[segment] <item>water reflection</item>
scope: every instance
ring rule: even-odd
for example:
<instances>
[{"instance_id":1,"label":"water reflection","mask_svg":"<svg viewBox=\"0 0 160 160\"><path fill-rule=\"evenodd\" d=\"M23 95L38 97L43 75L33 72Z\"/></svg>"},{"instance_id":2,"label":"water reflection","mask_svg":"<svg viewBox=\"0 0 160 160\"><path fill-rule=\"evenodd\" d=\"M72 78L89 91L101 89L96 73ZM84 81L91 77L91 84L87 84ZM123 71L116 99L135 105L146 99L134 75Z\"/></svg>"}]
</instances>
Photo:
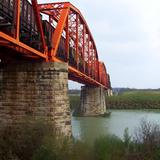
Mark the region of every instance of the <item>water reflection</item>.
<instances>
[{"instance_id":1,"label":"water reflection","mask_svg":"<svg viewBox=\"0 0 160 160\"><path fill-rule=\"evenodd\" d=\"M107 133L108 131L108 127L106 126L107 120L106 118L102 118L90 117L79 118L73 117L72 123L73 129L73 133L74 137L79 138L77 139L87 140L89 142L98 137Z\"/></svg>"},{"instance_id":2,"label":"water reflection","mask_svg":"<svg viewBox=\"0 0 160 160\"><path fill-rule=\"evenodd\" d=\"M124 129L126 128L130 128L129 129L130 134L134 134L135 129L138 125L139 126L141 119L145 119L149 121L154 121L158 123L160 123L160 114L159 110L146 110L142 111L138 110L112 110L111 116L109 117L104 118L88 117L72 117L72 124L73 136L79 139L86 140L87 142L91 142L98 137L102 135L110 134L114 134L121 138L123 138Z\"/></svg>"}]
</instances>

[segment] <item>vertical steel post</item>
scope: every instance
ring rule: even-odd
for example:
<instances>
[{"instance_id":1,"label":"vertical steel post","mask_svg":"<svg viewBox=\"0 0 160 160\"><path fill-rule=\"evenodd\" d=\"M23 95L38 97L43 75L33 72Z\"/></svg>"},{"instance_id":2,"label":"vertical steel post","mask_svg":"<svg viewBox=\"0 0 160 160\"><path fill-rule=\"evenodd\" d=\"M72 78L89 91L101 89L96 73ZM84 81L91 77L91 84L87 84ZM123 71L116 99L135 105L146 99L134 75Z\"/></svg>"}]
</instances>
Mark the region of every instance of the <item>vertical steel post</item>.
<instances>
[{"instance_id":1,"label":"vertical steel post","mask_svg":"<svg viewBox=\"0 0 160 160\"><path fill-rule=\"evenodd\" d=\"M77 70L79 67L79 54L78 56L79 52L78 50L79 40L79 16L80 15L76 14L76 58Z\"/></svg>"},{"instance_id":2,"label":"vertical steel post","mask_svg":"<svg viewBox=\"0 0 160 160\"><path fill-rule=\"evenodd\" d=\"M66 40L65 47L66 53L65 51L66 55L66 61L69 62L69 17L67 17L66 24Z\"/></svg>"},{"instance_id":3,"label":"vertical steel post","mask_svg":"<svg viewBox=\"0 0 160 160\"><path fill-rule=\"evenodd\" d=\"M20 25L20 0L16 0L15 2L15 6L16 10L15 8L15 15L14 13L15 17L15 31L14 38L19 41Z\"/></svg>"},{"instance_id":4,"label":"vertical steel post","mask_svg":"<svg viewBox=\"0 0 160 160\"><path fill-rule=\"evenodd\" d=\"M99 62L97 58L97 81L99 81Z\"/></svg>"},{"instance_id":5,"label":"vertical steel post","mask_svg":"<svg viewBox=\"0 0 160 160\"><path fill-rule=\"evenodd\" d=\"M90 74L90 38L88 33L88 77Z\"/></svg>"},{"instance_id":6,"label":"vertical steel post","mask_svg":"<svg viewBox=\"0 0 160 160\"><path fill-rule=\"evenodd\" d=\"M92 69L93 65L92 67L93 63L93 51L92 44L91 42L90 49L90 75L92 78L92 70L93 68Z\"/></svg>"},{"instance_id":7,"label":"vertical steel post","mask_svg":"<svg viewBox=\"0 0 160 160\"><path fill-rule=\"evenodd\" d=\"M41 20L40 13L38 6L37 0L31 0L32 2L34 13L36 21L37 26L41 36L42 44L44 51L45 54L47 49L47 48L45 39L43 29Z\"/></svg>"},{"instance_id":8,"label":"vertical steel post","mask_svg":"<svg viewBox=\"0 0 160 160\"><path fill-rule=\"evenodd\" d=\"M83 23L83 39L82 50L83 48L82 52L83 66L83 72L85 72L85 25Z\"/></svg>"}]
</instances>

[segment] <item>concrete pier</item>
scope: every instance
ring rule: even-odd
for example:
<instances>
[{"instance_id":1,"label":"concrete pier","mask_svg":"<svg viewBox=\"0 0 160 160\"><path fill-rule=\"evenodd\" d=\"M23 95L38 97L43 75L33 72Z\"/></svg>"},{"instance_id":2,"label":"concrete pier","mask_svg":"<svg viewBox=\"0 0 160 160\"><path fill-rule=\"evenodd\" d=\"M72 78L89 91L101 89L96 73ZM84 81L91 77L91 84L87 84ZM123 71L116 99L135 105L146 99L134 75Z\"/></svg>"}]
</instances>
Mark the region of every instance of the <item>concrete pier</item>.
<instances>
[{"instance_id":1,"label":"concrete pier","mask_svg":"<svg viewBox=\"0 0 160 160\"><path fill-rule=\"evenodd\" d=\"M4 125L8 125L17 124L21 122L27 115L36 119L42 118L49 122L53 122L57 130L65 135L70 136L71 134L71 113L69 108L68 87L68 65L64 63L51 62L45 63L47 62L36 62L32 63L25 63L7 64L0 68L0 123L1 127Z\"/></svg>"},{"instance_id":2,"label":"concrete pier","mask_svg":"<svg viewBox=\"0 0 160 160\"><path fill-rule=\"evenodd\" d=\"M86 86L82 86L81 89L80 106L78 110L79 113L78 114L82 116L100 116L105 114L106 112L105 94L105 90L101 87L94 87Z\"/></svg>"}]
</instances>

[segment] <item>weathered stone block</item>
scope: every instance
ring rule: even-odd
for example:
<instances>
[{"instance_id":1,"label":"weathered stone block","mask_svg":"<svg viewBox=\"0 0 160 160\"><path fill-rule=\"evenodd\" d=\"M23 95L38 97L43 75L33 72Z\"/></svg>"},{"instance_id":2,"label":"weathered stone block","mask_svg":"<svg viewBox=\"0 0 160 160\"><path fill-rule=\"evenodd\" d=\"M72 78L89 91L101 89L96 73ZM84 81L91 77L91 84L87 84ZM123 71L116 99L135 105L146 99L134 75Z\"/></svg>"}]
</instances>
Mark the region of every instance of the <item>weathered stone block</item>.
<instances>
[{"instance_id":1,"label":"weathered stone block","mask_svg":"<svg viewBox=\"0 0 160 160\"><path fill-rule=\"evenodd\" d=\"M97 116L104 115L106 112L105 94L105 92L104 88L100 87L96 87L82 86L81 89L81 94L80 105L77 111L79 115L84 116Z\"/></svg>"},{"instance_id":2,"label":"weathered stone block","mask_svg":"<svg viewBox=\"0 0 160 160\"><path fill-rule=\"evenodd\" d=\"M71 121L71 116L69 109L69 100L67 92L68 92L68 68L67 64L63 63L53 62L37 62L35 63L23 63L11 64L4 66L0 70L0 124L11 125L8 123L15 124L22 122L22 118L29 116L36 118L42 117L49 121L53 122L56 127L60 130L58 131L70 136L71 134L71 124L67 121Z\"/></svg>"}]
</instances>

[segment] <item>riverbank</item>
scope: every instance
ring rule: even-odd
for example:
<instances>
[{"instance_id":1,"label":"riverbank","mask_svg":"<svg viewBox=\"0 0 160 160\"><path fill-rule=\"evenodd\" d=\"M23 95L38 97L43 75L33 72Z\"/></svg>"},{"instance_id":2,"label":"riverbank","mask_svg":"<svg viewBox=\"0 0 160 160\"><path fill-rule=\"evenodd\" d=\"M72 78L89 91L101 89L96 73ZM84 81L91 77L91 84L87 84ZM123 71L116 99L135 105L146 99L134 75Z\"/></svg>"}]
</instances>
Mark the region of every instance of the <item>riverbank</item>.
<instances>
[{"instance_id":1,"label":"riverbank","mask_svg":"<svg viewBox=\"0 0 160 160\"><path fill-rule=\"evenodd\" d=\"M107 96L106 99L106 107L110 109L160 109L160 91L125 91L121 93L117 95L117 94L110 97ZM75 94L76 95L70 95L70 105L72 110L79 106L80 102L80 96Z\"/></svg>"},{"instance_id":2,"label":"riverbank","mask_svg":"<svg viewBox=\"0 0 160 160\"><path fill-rule=\"evenodd\" d=\"M123 137L122 139L114 135L105 135L98 138L94 141L92 145L88 145L85 141L64 137L61 135L57 135L49 128L43 123L36 123L31 126L27 123L20 126L18 130L14 128L3 128L0 134L0 158L3 160L15 159L18 160L76 160L160 160L160 126L156 124L145 121L141 121L141 125L137 129L136 135L130 136L129 132L127 128L124 131Z\"/></svg>"},{"instance_id":3,"label":"riverbank","mask_svg":"<svg viewBox=\"0 0 160 160\"><path fill-rule=\"evenodd\" d=\"M115 95L111 97L106 97L106 106L107 108L116 109L160 109L160 92L158 91L128 91L124 92L120 93L122 94Z\"/></svg>"}]
</instances>

